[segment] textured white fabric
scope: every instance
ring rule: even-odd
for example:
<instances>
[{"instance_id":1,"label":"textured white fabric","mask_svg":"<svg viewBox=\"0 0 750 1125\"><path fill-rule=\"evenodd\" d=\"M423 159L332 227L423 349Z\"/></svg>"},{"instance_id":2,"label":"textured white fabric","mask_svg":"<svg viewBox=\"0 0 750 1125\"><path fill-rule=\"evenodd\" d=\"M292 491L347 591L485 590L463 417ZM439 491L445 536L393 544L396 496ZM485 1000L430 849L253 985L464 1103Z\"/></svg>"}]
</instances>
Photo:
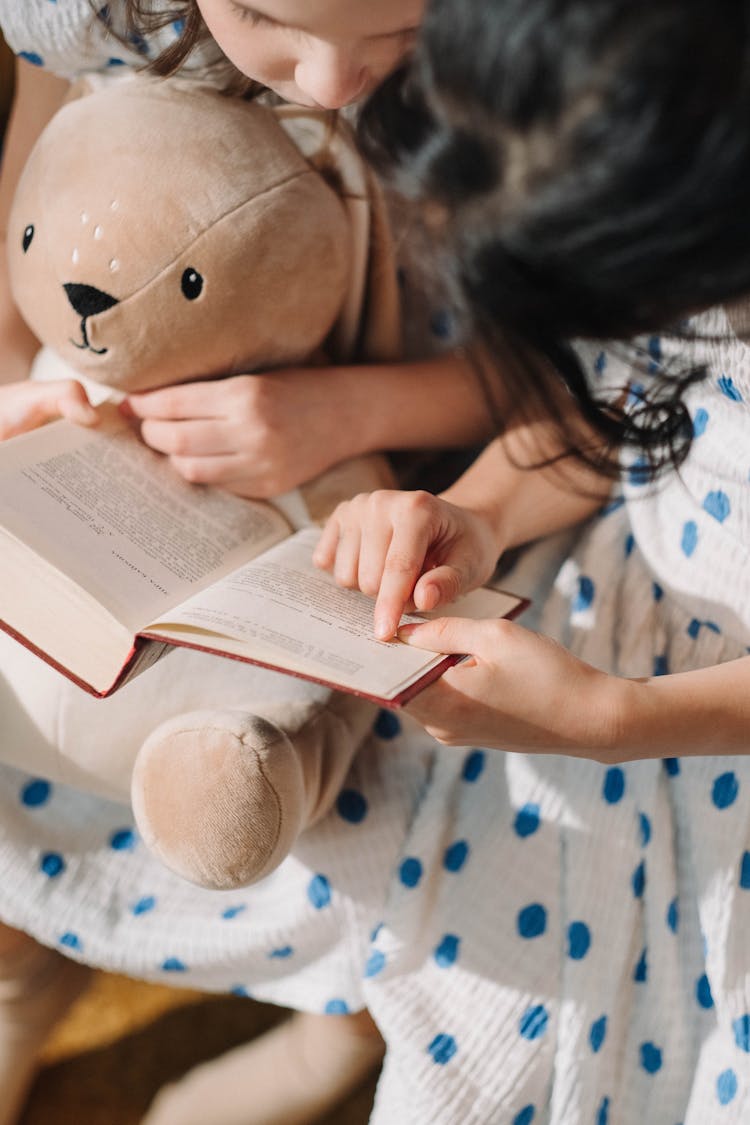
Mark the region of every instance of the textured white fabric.
<instances>
[{"instance_id":1,"label":"textured white fabric","mask_svg":"<svg viewBox=\"0 0 750 1125\"><path fill-rule=\"evenodd\" d=\"M173 42L182 30L178 20L145 37L130 36L126 30L123 0L114 0L94 6L86 0L0 0L0 27L8 44L14 52L33 64L55 72L66 78L74 78L89 72L114 71L123 66L143 66ZM216 47L202 47L185 64L186 70L199 69L222 58Z\"/></svg>"}]
</instances>

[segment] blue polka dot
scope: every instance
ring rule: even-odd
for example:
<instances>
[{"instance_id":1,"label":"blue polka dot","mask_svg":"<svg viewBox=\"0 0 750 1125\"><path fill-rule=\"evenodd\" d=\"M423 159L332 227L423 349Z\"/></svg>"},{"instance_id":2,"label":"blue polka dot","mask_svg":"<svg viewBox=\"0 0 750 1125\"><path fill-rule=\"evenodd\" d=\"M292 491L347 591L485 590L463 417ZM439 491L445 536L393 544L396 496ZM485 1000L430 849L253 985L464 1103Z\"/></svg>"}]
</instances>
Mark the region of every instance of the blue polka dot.
<instances>
[{"instance_id":1,"label":"blue polka dot","mask_svg":"<svg viewBox=\"0 0 750 1125\"><path fill-rule=\"evenodd\" d=\"M26 784L21 791L21 802L28 807L38 807L47 803L50 797L52 791L52 787L50 783L43 779L34 779Z\"/></svg>"},{"instance_id":2,"label":"blue polka dot","mask_svg":"<svg viewBox=\"0 0 750 1125\"><path fill-rule=\"evenodd\" d=\"M640 898L643 894L646 879L645 862L642 860L633 873L631 880L633 893L636 898Z\"/></svg>"},{"instance_id":3,"label":"blue polka dot","mask_svg":"<svg viewBox=\"0 0 750 1125\"><path fill-rule=\"evenodd\" d=\"M381 922L378 922L373 929L370 935L370 941L375 942L383 929L385 923Z\"/></svg>"},{"instance_id":4,"label":"blue polka dot","mask_svg":"<svg viewBox=\"0 0 750 1125\"><path fill-rule=\"evenodd\" d=\"M670 903L667 910L666 921L669 928L673 933L677 933L679 922L679 908L677 899L675 898Z\"/></svg>"},{"instance_id":5,"label":"blue polka dot","mask_svg":"<svg viewBox=\"0 0 750 1125\"><path fill-rule=\"evenodd\" d=\"M390 740L398 736L401 732L401 723L397 716L391 711L383 709L379 713L373 727L374 733L380 738L386 740Z\"/></svg>"},{"instance_id":6,"label":"blue polka dot","mask_svg":"<svg viewBox=\"0 0 750 1125\"><path fill-rule=\"evenodd\" d=\"M115 831L112 835L109 842L112 849L118 851L131 851L135 848L137 840L136 835L132 828L126 828Z\"/></svg>"},{"instance_id":7,"label":"blue polka dot","mask_svg":"<svg viewBox=\"0 0 750 1125\"><path fill-rule=\"evenodd\" d=\"M740 867L739 885L743 889L750 889L750 851L745 851L742 857Z\"/></svg>"},{"instance_id":8,"label":"blue polka dot","mask_svg":"<svg viewBox=\"0 0 750 1125\"><path fill-rule=\"evenodd\" d=\"M657 603L661 601L664 595L663 589L658 582L652 582L652 592L653 600Z\"/></svg>"},{"instance_id":9,"label":"blue polka dot","mask_svg":"<svg viewBox=\"0 0 750 1125\"><path fill-rule=\"evenodd\" d=\"M725 1105L729 1104L737 1094L738 1086L737 1076L731 1068L728 1068L718 1076L716 1085L717 1097L720 1104Z\"/></svg>"},{"instance_id":10,"label":"blue polka dot","mask_svg":"<svg viewBox=\"0 0 750 1125\"><path fill-rule=\"evenodd\" d=\"M669 666L667 654L659 654L654 657L652 671L653 676L663 676L669 674Z\"/></svg>"},{"instance_id":11,"label":"blue polka dot","mask_svg":"<svg viewBox=\"0 0 750 1125\"><path fill-rule=\"evenodd\" d=\"M618 767L611 767L606 772L603 787L603 798L610 804L618 803L623 797L625 790L625 774L623 770Z\"/></svg>"},{"instance_id":12,"label":"blue polka dot","mask_svg":"<svg viewBox=\"0 0 750 1125\"><path fill-rule=\"evenodd\" d=\"M522 1016L519 1022L519 1030L522 1037L531 1041L541 1037L545 1032L547 1028L549 1020L549 1014L543 1005L535 1005L528 1008Z\"/></svg>"},{"instance_id":13,"label":"blue polka dot","mask_svg":"<svg viewBox=\"0 0 750 1125\"><path fill-rule=\"evenodd\" d=\"M689 637L694 640L698 637L701 628L705 628L716 634L720 634L721 630L717 624L709 620L701 620L694 617L689 623L686 630Z\"/></svg>"},{"instance_id":14,"label":"blue polka dot","mask_svg":"<svg viewBox=\"0 0 750 1125\"><path fill-rule=\"evenodd\" d=\"M450 845L444 854L443 863L445 868L449 871L455 873L461 870L469 854L469 847L467 842L463 840L459 840Z\"/></svg>"},{"instance_id":15,"label":"blue polka dot","mask_svg":"<svg viewBox=\"0 0 750 1125\"><path fill-rule=\"evenodd\" d=\"M60 875L65 869L65 862L63 858L59 853L53 852L48 852L41 857L40 866L41 871L50 878L54 878Z\"/></svg>"},{"instance_id":16,"label":"blue polka dot","mask_svg":"<svg viewBox=\"0 0 750 1125\"><path fill-rule=\"evenodd\" d=\"M578 584L577 591L573 599L572 608L572 612L581 612L589 608L593 602L595 595L595 585L592 579L584 575L578 576Z\"/></svg>"},{"instance_id":17,"label":"blue polka dot","mask_svg":"<svg viewBox=\"0 0 750 1125\"><path fill-rule=\"evenodd\" d=\"M648 973L647 947L644 947L633 971L633 980L638 983L644 983L647 981Z\"/></svg>"},{"instance_id":18,"label":"blue polka dot","mask_svg":"<svg viewBox=\"0 0 750 1125\"><path fill-rule=\"evenodd\" d=\"M731 377L727 377L726 375L722 375L717 381L718 387L723 394L732 401L741 402L743 397L740 392L735 386Z\"/></svg>"},{"instance_id":19,"label":"blue polka dot","mask_svg":"<svg viewBox=\"0 0 750 1125\"><path fill-rule=\"evenodd\" d=\"M750 1013L745 1013L733 1021L732 1028L737 1047L746 1053L750 1053Z\"/></svg>"},{"instance_id":20,"label":"blue polka dot","mask_svg":"<svg viewBox=\"0 0 750 1125\"><path fill-rule=\"evenodd\" d=\"M709 979L705 973L700 976L696 982L695 991L696 999L700 1007L707 1010L712 1008L714 1005Z\"/></svg>"},{"instance_id":21,"label":"blue polka dot","mask_svg":"<svg viewBox=\"0 0 750 1125\"><path fill-rule=\"evenodd\" d=\"M735 801L738 795L739 789L739 783L737 777L734 772L728 771L715 779L712 789L712 800L717 809L723 810L731 806Z\"/></svg>"},{"instance_id":22,"label":"blue polka dot","mask_svg":"<svg viewBox=\"0 0 750 1125\"><path fill-rule=\"evenodd\" d=\"M649 373L652 374L656 373L662 361L662 348L660 336L651 336L648 342L647 349L651 362L649 366Z\"/></svg>"},{"instance_id":23,"label":"blue polka dot","mask_svg":"<svg viewBox=\"0 0 750 1125\"><path fill-rule=\"evenodd\" d=\"M659 1071L662 1065L662 1051L652 1042L644 1042L640 1048L640 1060L641 1066L648 1074L653 1074Z\"/></svg>"},{"instance_id":24,"label":"blue polka dot","mask_svg":"<svg viewBox=\"0 0 750 1125\"><path fill-rule=\"evenodd\" d=\"M176 35L181 35L184 30L185 23L184 19L177 19L172 21L172 28Z\"/></svg>"},{"instance_id":25,"label":"blue polka dot","mask_svg":"<svg viewBox=\"0 0 750 1125\"><path fill-rule=\"evenodd\" d=\"M679 759L671 757L672 758L666 758L662 760L664 769L668 776L673 777L678 776L680 772L680 764Z\"/></svg>"},{"instance_id":26,"label":"blue polka dot","mask_svg":"<svg viewBox=\"0 0 750 1125\"><path fill-rule=\"evenodd\" d=\"M457 1044L453 1036L446 1034L438 1034L431 1042L428 1047L428 1052L432 1058L434 1063L441 1065L447 1064L455 1055L457 1051Z\"/></svg>"},{"instance_id":27,"label":"blue polka dot","mask_svg":"<svg viewBox=\"0 0 750 1125\"><path fill-rule=\"evenodd\" d=\"M108 59L106 65L109 68L115 68L120 67L126 65L125 60L113 56Z\"/></svg>"},{"instance_id":28,"label":"blue polka dot","mask_svg":"<svg viewBox=\"0 0 750 1125\"><path fill-rule=\"evenodd\" d=\"M271 950L267 955L269 959L280 960L285 960L294 955L294 948L290 945L285 945L287 946L278 947Z\"/></svg>"},{"instance_id":29,"label":"blue polka dot","mask_svg":"<svg viewBox=\"0 0 750 1125\"><path fill-rule=\"evenodd\" d=\"M324 1008L324 1013L334 1015L343 1015L348 1014L350 1010L348 1005L345 1000L339 998L335 998L328 1001Z\"/></svg>"},{"instance_id":30,"label":"blue polka dot","mask_svg":"<svg viewBox=\"0 0 750 1125\"><path fill-rule=\"evenodd\" d=\"M349 823L357 824L364 820L368 811L368 802L362 793L354 789L344 789L339 794L336 801L336 809L340 817Z\"/></svg>"},{"instance_id":31,"label":"blue polka dot","mask_svg":"<svg viewBox=\"0 0 750 1125\"><path fill-rule=\"evenodd\" d=\"M162 964L162 970L168 972L183 972L187 971L186 964L176 957L168 957Z\"/></svg>"},{"instance_id":32,"label":"blue polka dot","mask_svg":"<svg viewBox=\"0 0 750 1125\"><path fill-rule=\"evenodd\" d=\"M547 911L541 904L535 903L527 906L520 911L517 918L517 928L520 936L526 939L531 939L540 936L545 933L547 922Z\"/></svg>"},{"instance_id":33,"label":"blue polka dot","mask_svg":"<svg viewBox=\"0 0 750 1125\"><path fill-rule=\"evenodd\" d=\"M324 875L320 874L316 874L309 882L307 890L307 897L314 908L319 910L329 905L331 898L331 889L329 879Z\"/></svg>"},{"instance_id":34,"label":"blue polka dot","mask_svg":"<svg viewBox=\"0 0 750 1125\"><path fill-rule=\"evenodd\" d=\"M420 881L423 873L423 867L421 861L415 857L407 857L401 864L399 870L399 877L400 881L405 887L412 888L416 887Z\"/></svg>"},{"instance_id":35,"label":"blue polka dot","mask_svg":"<svg viewBox=\"0 0 750 1125\"><path fill-rule=\"evenodd\" d=\"M44 67L44 60L42 56L35 52L31 51L19 51L18 55L32 65L39 67Z\"/></svg>"},{"instance_id":36,"label":"blue polka dot","mask_svg":"<svg viewBox=\"0 0 750 1125\"><path fill-rule=\"evenodd\" d=\"M232 906L223 910L221 914L222 919L227 920L233 920L245 912L247 908L247 906L243 904Z\"/></svg>"},{"instance_id":37,"label":"blue polka dot","mask_svg":"<svg viewBox=\"0 0 750 1125\"><path fill-rule=\"evenodd\" d=\"M703 502L703 509L711 516L722 524L728 517L731 510L731 506L729 498L726 493L721 490L708 492Z\"/></svg>"},{"instance_id":38,"label":"blue polka dot","mask_svg":"<svg viewBox=\"0 0 750 1125\"><path fill-rule=\"evenodd\" d=\"M698 538L698 531L697 524L693 520L684 522L682 533L681 542L681 548L686 557L691 557L696 549Z\"/></svg>"},{"instance_id":39,"label":"blue polka dot","mask_svg":"<svg viewBox=\"0 0 750 1125\"><path fill-rule=\"evenodd\" d=\"M602 375L606 369L607 365L607 357L605 352L601 350L598 354L594 362L594 370L597 375Z\"/></svg>"},{"instance_id":40,"label":"blue polka dot","mask_svg":"<svg viewBox=\"0 0 750 1125\"><path fill-rule=\"evenodd\" d=\"M111 13L109 4L105 4L100 7L97 12L97 17L108 26L111 24Z\"/></svg>"},{"instance_id":41,"label":"blue polka dot","mask_svg":"<svg viewBox=\"0 0 750 1125\"><path fill-rule=\"evenodd\" d=\"M144 55L148 54L149 50L147 41L138 32L133 32L128 35L128 40L137 52Z\"/></svg>"},{"instance_id":42,"label":"blue polka dot","mask_svg":"<svg viewBox=\"0 0 750 1125\"><path fill-rule=\"evenodd\" d=\"M535 1116L535 1108L533 1105L529 1104L519 1111L519 1112L513 1119L512 1125L531 1125Z\"/></svg>"},{"instance_id":43,"label":"blue polka dot","mask_svg":"<svg viewBox=\"0 0 750 1125\"><path fill-rule=\"evenodd\" d=\"M693 419L693 433L695 438L699 437L705 432L709 419L709 413L702 407L697 409Z\"/></svg>"},{"instance_id":44,"label":"blue polka dot","mask_svg":"<svg viewBox=\"0 0 750 1125\"><path fill-rule=\"evenodd\" d=\"M605 1041L607 1028L607 1015L603 1015L592 1023L589 1033L589 1041L591 1048L594 1053L598 1053Z\"/></svg>"},{"instance_id":45,"label":"blue polka dot","mask_svg":"<svg viewBox=\"0 0 750 1125\"><path fill-rule=\"evenodd\" d=\"M72 932L66 932L60 936L59 941L60 945L73 950L81 951L83 947L82 943L78 935Z\"/></svg>"},{"instance_id":46,"label":"blue polka dot","mask_svg":"<svg viewBox=\"0 0 750 1125\"><path fill-rule=\"evenodd\" d=\"M230 994L240 998L251 998L251 993L247 986L240 984L230 987Z\"/></svg>"},{"instance_id":47,"label":"blue polka dot","mask_svg":"<svg viewBox=\"0 0 750 1125\"><path fill-rule=\"evenodd\" d=\"M527 803L517 812L513 826L516 833L519 837L524 838L531 835L537 831L540 826L540 809L539 805L532 803Z\"/></svg>"},{"instance_id":48,"label":"blue polka dot","mask_svg":"<svg viewBox=\"0 0 750 1125\"><path fill-rule=\"evenodd\" d=\"M606 1095L602 1100L598 1109L595 1121L595 1125L608 1125L610 1100Z\"/></svg>"},{"instance_id":49,"label":"blue polka dot","mask_svg":"<svg viewBox=\"0 0 750 1125\"><path fill-rule=\"evenodd\" d=\"M473 749L467 755L464 761L462 772L462 777L464 781L471 783L475 782L479 778L483 771L485 766L486 758L485 751L478 749Z\"/></svg>"},{"instance_id":50,"label":"blue polka dot","mask_svg":"<svg viewBox=\"0 0 750 1125\"><path fill-rule=\"evenodd\" d=\"M650 820L646 814L640 811L639 816L639 822L640 842L642 847L646 847L649 843L651 839L652 831Z\"/></svg>"},{"instance_id":51,"label":"blue polka dot","mask_svg":"<svg viewBox=\"0 0 750 1125\"><path fill-rule=\"evenodd\" d=\"M150 895L148 896L143 896L132 905L131 912L136 916L148 913L155 908L157 900L155 896Z\"/></svg>"},{"instance_id":52,"label":"blue polka dot","mask_svg":"<svg viewBox=\"0 0 750 1125\"><path fill-rule=\"evenodd\" d=\"M434 956L436 962L439 967L444 968L449 967L455 963L459 954L460 939L457 935L449 934L445 934L441 940L435 951Z\"/></svg>"},{"instance_id":53,"label":"blue polka dot","mask_svg":"<svg viewBox=\"0 0 750 1125\"><path fill-rule=\"evenodd\" d=\"M625 558L629 558L632 553L635 546L635 539L632 533L627 535L625 540L624 547L624 554Z\"/></svg>"},{"instance_id":54,"label":"blue polka dot","mask_svg":"<svg viewBox=\"0 0 750 1125\"><path fill-rule=\"evenodd\" d=\"M650 470L649 461L644 457L640 457L633 462L628 468L628 479L630 484L634 486L642 486L648 483L650 479Z\"/></svg>"},{"instance_id":55,"label":"blue polka dot","mask_svg":"<svg viewBox=\"0 0 750 1125\"><path fill-rule=\"evenodd\" d=\"M589 928L583 921L573 921L568 928L568 956L574 960L581 960L586 956L591 944L591 933Z\"/></svg>"},{"instance_id":56,"label":"blue polka dot","mask_svg":"<svg viewBox=\"0 0 750 1125\"><path fill-rule=\"evenodd\" d=\"M365 965L364 974L365 978L371 978L379 974L384 968L386 964L386 959L385 954L381 951L375 950L369 956Z\"/></svg>"}]
</instances>

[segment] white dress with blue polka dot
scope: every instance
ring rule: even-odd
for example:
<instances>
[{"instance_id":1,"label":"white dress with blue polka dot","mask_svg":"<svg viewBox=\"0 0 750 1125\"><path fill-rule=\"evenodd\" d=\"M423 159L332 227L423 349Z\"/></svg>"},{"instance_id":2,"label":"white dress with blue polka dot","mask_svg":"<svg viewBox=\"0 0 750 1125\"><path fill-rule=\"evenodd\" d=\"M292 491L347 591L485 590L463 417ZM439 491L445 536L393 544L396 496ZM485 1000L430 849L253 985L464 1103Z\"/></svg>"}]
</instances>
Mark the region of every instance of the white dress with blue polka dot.
<instances>
[{"instance_id":1,"label":"white dress with blue polka dot","mask_svg":"<svg viewBox=\"0 0 750 1125\"><path fill-rule=\"evenodd\" d=\"M367 1002L392 1043L373 1120L511 1125L651 1125L705 1125L750 1122L750 762L744 757L671 758L610 767L573 759L441 750L409 832L368 963L377 971L366 983ZM636 371L613 351L581 348L596 381L637 392L652 371L706 365L709 376L686 395L696 437L687 463L657 487L647 487L639 460L630 463L623 493L580 533L530 550L507 583L540 599L537 625L594 665L629 677L702 668L748 654L750 635L750 348L732 332L738 314L715 310L691 323L691 342L650 339ZM539 580L549 574L545 597Z\"/></svg>"},{"instance_id":2,"label":"white dress with blue polka dot","mask_svg":"<svg viewBox=\"0 0 750 1125\"><path fill-rule=\"evenodd\" d=\"M384 712L331 814L301 839L294 855L264 883L239 893L199 891L170 875L140 846L127 808L0 766L0 918L83 960L138 976L248 994L316 1011L344 1012L368 1004L388 1038L389 1048L372 1118L379 1125L740 1125L750 1120L750 770L745 758L668 759L610 767L569 759L443 748ZM734 336L724 311L700 319L711 342L676 348L684 363L706 362L710 376L688 393L696 440L686 466L655 492L644 487L637 462L630 467L624 496L571 541L569 537L528 552L509 582L537 598L539 626L606 671L635 676L703 667L745 655L750 644L750 491L750 349ZM91 23L87 0L0 0L0 23L15 50L66 75L133 62L156 46L136 43L132 59ZM588 357L603 383L621 384L633 374L611 350ZM646 367L668 363L675 344L653 340L646 350ZM118 5L110 3L105 18L117 21Z\"/></svg>"}]
</instances>

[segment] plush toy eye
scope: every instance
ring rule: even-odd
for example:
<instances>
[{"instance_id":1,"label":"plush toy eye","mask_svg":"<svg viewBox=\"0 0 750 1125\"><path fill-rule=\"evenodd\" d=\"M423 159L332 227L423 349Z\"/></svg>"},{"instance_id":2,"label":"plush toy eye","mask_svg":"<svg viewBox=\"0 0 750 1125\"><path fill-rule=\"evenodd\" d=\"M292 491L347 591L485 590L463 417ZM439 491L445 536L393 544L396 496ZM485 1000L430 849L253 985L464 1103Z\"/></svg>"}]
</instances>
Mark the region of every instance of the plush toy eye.
<instances>
[{"instance_id":1,"label":"plush toy eye","mask_svg":"<svg viewBox=\"0 0 750 1125\"><path fill-rule=\"evenodd\" d=\"M30 223L25 229L23 233L22 244L22 248L24 253L27 251L33 239L35 227Z\"/></svg>"},{"instance_id":2,"label":"plush toy eye","mask_svg":"<svg viewBox=\"0 0 750 1125\"><path fill-rule=\"evenodd\" d=\"M189 300L195 300L201 293L203 286L203 277L194 268L190 267L183 272L181 280L181 288L184 296Z\"/></svg>"}]
</instances>

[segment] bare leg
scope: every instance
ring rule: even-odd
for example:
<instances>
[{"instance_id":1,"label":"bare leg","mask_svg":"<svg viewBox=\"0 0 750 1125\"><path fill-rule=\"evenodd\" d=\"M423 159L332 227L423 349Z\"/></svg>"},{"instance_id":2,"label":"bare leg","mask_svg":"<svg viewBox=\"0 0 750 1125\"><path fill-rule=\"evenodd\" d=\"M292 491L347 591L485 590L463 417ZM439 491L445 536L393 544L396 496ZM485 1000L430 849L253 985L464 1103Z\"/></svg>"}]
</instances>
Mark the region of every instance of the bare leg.
<instances>
[{"instance_id":1,"label":"bare leg","mask_svg":"<svg viewBox=\"0 0 750 1125\"><path fill-rule=\"evenodd\" d=\"M15 1125L36 1071L39 1052L50 1031L85 987L89 977L88 969L39 944L27 935L0 924L0 1092L0 1125Z\"/></svg>"},{"instance_id":2,"label":"bare leg","mask_svg":"<svg viewBox=\"0 0 750 1125\"><path fill-rule=\"evenodd\" d=\"M337 1105L372 1073L383 1058L384 1044L368 1012L351 1015L320 1015L300 1012L261 1037L191 1071L180 1082L166 1088L157 1096L142 1125L215 1125L310 1125Z\"/></svg>"}]
</instances>

